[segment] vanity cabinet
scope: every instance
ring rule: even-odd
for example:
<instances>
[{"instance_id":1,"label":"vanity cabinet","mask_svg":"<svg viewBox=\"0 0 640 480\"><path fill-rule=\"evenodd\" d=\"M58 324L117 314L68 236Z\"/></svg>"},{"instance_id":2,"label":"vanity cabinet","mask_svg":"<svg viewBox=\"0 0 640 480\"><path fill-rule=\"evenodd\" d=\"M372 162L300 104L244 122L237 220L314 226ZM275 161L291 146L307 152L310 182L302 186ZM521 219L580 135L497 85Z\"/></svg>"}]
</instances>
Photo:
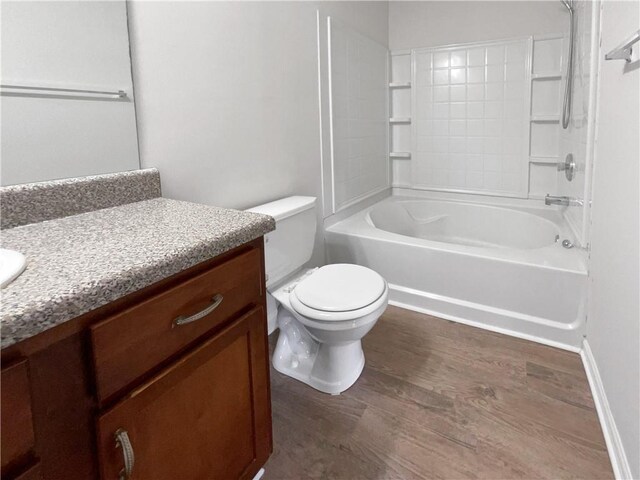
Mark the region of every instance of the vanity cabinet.
<instances>
[{"instance_id":1,"label":"vanity cabinet","mask_svg":"<svg viewBox=\"0 0 640 480\"><path fill-rule=\"evenodd\" d=\"M3 478L10 477L24 479L39 478L39 464L34 455L35 439L31 406L31 399L27 359L20 359L2 368L1 379L1 404L2 408L1 429L2 446L1 451L1 466Z\"/></svg>"},{"instance_id":2,"label":"vanity cabinet","mask_svg":"<svg viewBox=\"0 0 640 480\"><path fill-rule=\"evenodd\" d=\"M240 247L80 317L2 350L2 362L12 368L2 370L2 480L33 478L160 480L165 479L251 479L266 462L272 449L269 367L265 305L264 256L262 237ZM19 468L5 469L5 453L14 457Z\"/></svg>"},{"instance_id":3,"label":"vanity cabinet","mask_svg":"<svg viewBox=\"0 0 640 480\"><path fill-rule=\"evenodd\" d=\"M120 392L130 388L138 379L183 351L207 333L231 320L234 315L253 304L258 304L264 289L261 271L260 249L249 249L199 274L129 307L91 326L90 331L97 396L101 404L108 402Z\"/></svg>"},{"instance_id":4,"label":"vanity cabinet","mask_svg":"<svg viewBox=\"0 0 640 480\"><path fill-rule=\"evenodd\" d=\"M269 417L268 383L265 366L266 348L263 335L264 311L258 306L232 322L225 328L140 387L136 388L98 418L98 445L102 479L117 479L121 471L125 478L158 480L251 478L269 455ZM127 457L127 449L134 454L135 462Z\"/></svg>"}]
</instances>

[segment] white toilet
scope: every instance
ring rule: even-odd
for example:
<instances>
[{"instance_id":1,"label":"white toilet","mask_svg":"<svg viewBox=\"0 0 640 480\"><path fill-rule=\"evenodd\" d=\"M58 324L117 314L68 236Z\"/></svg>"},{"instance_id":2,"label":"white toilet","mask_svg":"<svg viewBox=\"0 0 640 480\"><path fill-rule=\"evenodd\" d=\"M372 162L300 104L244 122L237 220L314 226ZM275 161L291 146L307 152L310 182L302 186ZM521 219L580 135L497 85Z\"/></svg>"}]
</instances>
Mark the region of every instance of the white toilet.
<instances>
[{"instance_id":1,"label":"white toilet","mask_svg":"<svg viewBox=\"0 0 640 480\"><path fill-rule=\"evenodd\" d=\"M267 302L269 333L280 327L280 333L272 361L277 371L301 381L325 393L338 394L352 386L361 374L365 363L361 340L373 327L388 305L388 285L379 274L368 268L351 264L333 264L314 269L301 269L310 258L313 250L316 228L315 197L293 196L249 209L249 211L271 215L276 221L276 230L265 236L265 255L268 297Z\"/></svg>"}]
</instances>

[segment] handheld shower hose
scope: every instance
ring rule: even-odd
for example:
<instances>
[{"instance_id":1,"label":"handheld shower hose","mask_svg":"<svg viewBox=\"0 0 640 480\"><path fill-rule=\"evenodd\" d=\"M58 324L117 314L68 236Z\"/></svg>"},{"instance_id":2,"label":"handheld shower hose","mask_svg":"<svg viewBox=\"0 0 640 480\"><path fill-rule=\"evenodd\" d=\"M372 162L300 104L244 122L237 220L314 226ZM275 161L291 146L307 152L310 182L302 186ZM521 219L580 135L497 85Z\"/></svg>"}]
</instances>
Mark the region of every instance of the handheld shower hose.
<instances>
[{"instance_id":1,"label":"handheld shower hose","mask_svg":"<svg viewBox=\"0 0 640 480\"><path fill-rule=\"evenodd\" d=\"M570 16L569 46L567 64L567 70L562 116L562 125L563 129L567 129L570 121L572 94L573 72L574 40L574 29L575 13L573 5L573 0L560 0L569 12Z\"/></svg>"}]
</instances>

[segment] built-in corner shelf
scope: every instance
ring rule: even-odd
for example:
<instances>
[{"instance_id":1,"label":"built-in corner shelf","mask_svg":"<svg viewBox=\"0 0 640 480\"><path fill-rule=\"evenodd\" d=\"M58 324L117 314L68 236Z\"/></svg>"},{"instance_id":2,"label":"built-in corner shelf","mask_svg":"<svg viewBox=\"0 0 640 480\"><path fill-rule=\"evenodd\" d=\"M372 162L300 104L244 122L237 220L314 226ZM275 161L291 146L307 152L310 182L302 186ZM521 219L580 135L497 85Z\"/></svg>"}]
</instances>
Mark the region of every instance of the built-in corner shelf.
<instances>
[{"instance_id":1,"label":"built-in corner shelf","mask_svg":"<svg viewBox=\"0 0 640 480\"><path fill-rule=\"evenodd\" d=\"M407 124L411 123L411 117L393 117L388 120L392 124Z\"/></svg>"},{"instance_id":2,"label":"built-in corner shelf","mask_svg":"<svg viewBox=\"0 0 640 480\"><path fill-rule=\"evenodd\" d=\"M533 123L558 123L560 120L560 116L558 115L532 115L529 120Z\"/></svg>"},{"instance_id":3,"label":"built-in corner shelf","mask_svg":"<svg viewBox=\"0 0 640 480\"><path fill-rule=\"evenodd\" d=\"M536 73L532 74L532 80L543 80L560 79L563 75L559 72L545 72L536 74Z\"/></svg>"},{"instance_id":4,"label":"built-in corner shelf","mask_svg":"<svg viewBox=\"0 0 640 480\"><path fill-rule=\"evenodd\" d=\"M557 165L559 161L559 157L555 156L530 156L529 158L529 162L534 164L541 165Z\"/></svg>"},{"instance_id":5,"label":"built-in corner shelf","mask_svg":"<svg viewBox=\"0 0 640 480\"><path fill-rule=\"evenodd\" d=\"M390 152L390 155L389 153L390 158L403 159L410 159L411 157L411 153L409 152Z\"/></svg>"},{"instance_id":6,"label":"built-in corner shelf","mask_svg":"<svg viewBox=\"0 0 640 480\"><path fill-rule=\"evenodd\" d=\"M390 83L389 84L389 88L394 89L400 89L411 88L411 82L392 82Z\"/></svg>"}]
</instances>

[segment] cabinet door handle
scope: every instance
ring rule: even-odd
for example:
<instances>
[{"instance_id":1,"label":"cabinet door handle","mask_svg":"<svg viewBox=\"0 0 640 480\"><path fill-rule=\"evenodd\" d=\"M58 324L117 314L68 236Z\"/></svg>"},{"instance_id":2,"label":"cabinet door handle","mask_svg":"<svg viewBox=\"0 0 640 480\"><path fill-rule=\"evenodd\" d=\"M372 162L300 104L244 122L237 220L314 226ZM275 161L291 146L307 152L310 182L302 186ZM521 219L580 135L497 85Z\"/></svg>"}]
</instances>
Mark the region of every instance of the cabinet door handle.
<instances>
[{"instance_id":1,"label":"cabinet door handle","mask_svg":"<svg viewBox=\"0 0 640 480\"><path fill-rule=\"evenodd\" d=\"M124 464L124 466L119 475L119 480L128 480L132 474L135 462L135 455L127 431L123 429L118 429L115 433L116 446L122 448Z\"/></svg>"},{"instance_id":2,"label":"cabinet door handle","mask_svg":"<svg viewBox=\"0 0 640 480\"><path fill-rule=\"evenodd\" d=\"M191 323L200 319L208 315L212 312L221 304L223 300L223 296L220 294L216 294L212 299L210 304L205 308L199 312L190 316L180 316L174 319L173 326L179 326Z\"/></svg>"}]
</instances>

